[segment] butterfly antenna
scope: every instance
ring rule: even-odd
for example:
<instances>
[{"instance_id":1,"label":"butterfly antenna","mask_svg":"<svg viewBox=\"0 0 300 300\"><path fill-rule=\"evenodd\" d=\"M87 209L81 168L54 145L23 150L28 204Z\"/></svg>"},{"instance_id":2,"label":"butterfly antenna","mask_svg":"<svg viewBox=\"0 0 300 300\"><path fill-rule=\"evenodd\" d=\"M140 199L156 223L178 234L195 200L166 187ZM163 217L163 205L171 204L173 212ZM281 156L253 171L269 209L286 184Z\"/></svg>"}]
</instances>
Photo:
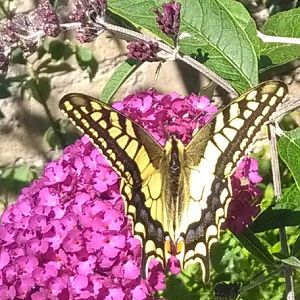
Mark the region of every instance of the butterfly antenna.
<instances>
[{"instance_id":1,"label":"butterfly antenna","mask_svg":"<svg viewBox=\"0 0 300 300\"><path fill-rule=\"evenodd\" d=\"M156 69L155 74L154 80L153 82L153 86L154 88L158 80L159 74L160 76L160 71L162 67L162 62L159 62L159 63Z\"/></svg>"}]
</instances>

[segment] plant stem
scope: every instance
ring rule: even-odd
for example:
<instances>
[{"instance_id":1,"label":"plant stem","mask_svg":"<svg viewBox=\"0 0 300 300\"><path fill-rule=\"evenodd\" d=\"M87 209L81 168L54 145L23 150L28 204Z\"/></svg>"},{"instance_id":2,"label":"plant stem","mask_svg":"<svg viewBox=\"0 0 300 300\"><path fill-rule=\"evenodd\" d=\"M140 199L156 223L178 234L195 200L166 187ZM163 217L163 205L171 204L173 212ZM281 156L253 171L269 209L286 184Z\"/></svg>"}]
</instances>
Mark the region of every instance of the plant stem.
<instances>
[{"instance_id":1,"label":"plant stem","mask_svg":"<svg viewBox=\"0 0 300 300\"><path fill-rule=\"evenodd\" d=\"M1 1L0 4L0 8L7 19L11 16L10 15L9 11L5 8L4 4L5 3Z\"/></svg>"},{"instance_id":2,"label":"plant stem","mask_svg":"<svg viewBox=\"0 0 300 300\"><path fill-rule=\"evenodd\" d=\"M49 120L54 133L56 136L61 147L64 147L65 145L65 141L63 135L61 134L59 125L55 122L55 120L52 115L46 100L40 101L42 100L37 99L36 99L38 102L42 104ZM38 80L38 76L32 64L28 63L27 64L27 69L30 76L32 78L35 80ZM43 99L43 97L38 96L41 98L39 99Z\"/></svg>"},{"instance_id":3,"label":"plant stem","mask_svg":"<svg viewBox=\"0 0 300 300\"><path fill-rule=\"evenodd\" d=\"M281 129L276 130L276 126L275 128L273 124L269 126L270 138L270 149L271 155L272 169L274 185L274 189L277 200L281 197L281 185L280 180L279 171L278 153L276 145L276 132ZM274 119L276 125L285 115L286 115L292 111L300 107L300 97L287 101L282 104L277 110L276 115ZM293 279L292 268L287 266L285 267L286 289L286 300L294 300L295 298ZM289 255L289 250L287 242L287 238L285 228L280 228L279 233L282 253Z\"/></svg>"},{"instance_id":4,"label":"plant stem","mask_svg":"<svg viewBox=\"0 0 300 300\"><path fill-rule=\"evenodd\" d=\"M280 174L279 165L277 145L276 134L276 129L274 125L270 123L269 127L270 141L271 167L272 167L273 180L274 190L276 201L280 200L282 194ZM286 290L286 300L295 300L294 284L293 279L293 271L292 267L288 266L284 266L284 271ZM279 227L279 235L281 247L281 251L285 256L289 256L289 249L287 241L287 237L285 227Z\"/></svg>"},{"instance_id":5,"label":"plant stem","mask_svg":"<svg viewBox=\"0 0 300 300\"><path fill-rule=\"evenodd\" d=\"M57 138L61 148L65 146L65 140L62 134L61 135L60 127L55 121L55 120L52 115L50 110L46 101L42 101L44 102L42 104L45 110L52 127L55 134Z\"/></svg>"},{"instance_id":6,"label":"plant stem","mask_svg":"<svg viewBox=\"0 0 300 300\"><path fill-rule=\"evenodd\" d=\"M275 43L292 44L300 44L300 38L282 37L276 36L272 36L266 35L262 33L259 31L257 31L258 38L259 37L263 42L267 43Z\"/></svg>"},{"instance_id":7,"label":"plant stem","mask_svg":"<svg viewBox=\"0 0 300 300\"><path fill-rule=\"evenodd\" d=\"M234 97L238 96L238 95L234 88L225 80L196 60L187 55L184 55L179 52L178 49L175 49L153 38L151 38L138 32L133 31L119 26L108 23L101 18L97 18L97 23L103 27L103 28L113 32L129 41L134 40L138 40L146 42L155 42L159 44L159 49L163 51L168 54L171 59L175 59L180 60L191 66L193 68L197 70L216 83L229 93Z\"/></svg>"},{"instance_id":8,"label":"plant stem","mask_svg":"<svg viewBox=\"0 0 300 300\"><path fill-rule=\"evenodd\" d=\"M273 278L273 276L277 275L282 271L279 269L274 269L276 270L272 270L267 274L266 275L264 274L265 272L257 277L258 278L253 279L250 283L242 287L240 291L241 294L246 292L260 285L264 282Z\"/></svg>"},{"instance_id":9,"label":"plant stem","mask_svg":"<svg viewBox=\"0 0 300 300\"><path fill-rule=\"evenodd\" d=\"M284 116L300 107L300 97L296 97L298 98L289 99L283 103L277 108L275 117L274 117L273 121L276 121L274 122L279 123Z\"/></svg>"}]
</instances>

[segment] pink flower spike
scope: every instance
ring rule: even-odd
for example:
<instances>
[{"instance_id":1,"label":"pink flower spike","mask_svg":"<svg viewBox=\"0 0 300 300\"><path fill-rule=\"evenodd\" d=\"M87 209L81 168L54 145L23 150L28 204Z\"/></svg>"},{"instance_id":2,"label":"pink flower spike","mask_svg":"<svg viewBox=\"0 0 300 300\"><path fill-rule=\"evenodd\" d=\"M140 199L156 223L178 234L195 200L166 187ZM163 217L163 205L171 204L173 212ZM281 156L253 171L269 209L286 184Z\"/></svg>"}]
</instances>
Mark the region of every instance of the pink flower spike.
<instances>
[{"instance_id":1,"label":"pink flower spike","mask_svg":"<svg viewBox=\"0 0 300 300\"><path fill-rule=\"evenodd\" d=\"M245 157L238 165L231 179L232 191L232 199L229 204L226 221L222 225L223 229L227 228L237 234L241 233L250 223L252 223L253 218L257 216L260 211L259 204L261 196L261 192L256 186L262 179L258 172L258 164L256 160L252 158Z\"/></svg>"},{"instance_id":2,"label":"pink flower spike","mask_svg":"<svg viewBox=\"0 0 300 300\"><path fill-rule=\"evenodd\" d=\"M46 35L54 37L58 36L61 30L60 26L59 19L52 6L49 2L48 0L44 0L37 6L36 11L36 22L42 24L43 31L44 31Z\"/></svg>"},{"instance_id":3,"label":"pink flower spike","mask_svg":"<svg viewBox=\"0 0 300 300\"><path fill-rule=\"evenodd\" d=\"M168 262L168 269L170 270L171 274L176 275L180 273L181 268L179 260L174 256L171 256Z\"/></svg>"},{"instance_id":4,"label":"pink flower spike","mask_svg":"<svg viewBox=\"0 0 300 300\"><path fill-rule=\"evenodd\" d=\"M148 280L151 284L152 288L156 291L159 291L165 289L165 280L166 274L165 276L164 270L161 263L156 260L151 260L149 266L149 271Z\"/></svg>"},{"instance_id":5,"label":"pink flower spike","mask_svg":"<svg viewBox=\"0 0 300 300\"><path fill-rule=\"evenodd\" d=\"M138 61L141 62L149 61L150 62L157 60L157 54L159 50L159 46L157 42L150 42L152 41L146 42L140 41L138 42L130 42L127 47L128 51L128 57Z\"/></svg>"},{"instance_id":6,"label":"pink flower spike","mask_svg":"<svg viewBox=\"0 0 300 300\"><path fill-rule=\"evenodd\" d=\"M164 3L163 6L163 12L161 13L158 9L155 11L156 15L157 15L156 20L160 28L165 34L169 36L170 36L175 42L178 36L180 24L180 14L181 4L178 2L174 2L176 1L172 0L168 3Z\"/></svg>"},{"instance_id":7,"label":"pink flower spike","mask_svg":"<svg viewBox=\"0 0 300 300\"><path fill-rule=\"evenodd\" d=\"M66 147L61 158L47 165L40 178L24 189L15 204L11 204L1 216L0 233L0 263L2 274L0 278L0 299L4 294L7 299L99 299L152 300L156 292L165 289L165 271L158 261L151 261L148 272L148 279L141 278L141 243L133 234L131 220L124 214L125 206L120 190L120 181L117 175L97 149L85 135L72 145ZM163 95L152 89L126 97L121 104L115 103L115 108L121 108L123 113L151 134L163 146L172 131L186 145L191 139L194 131L202 127L216 112L215 106L202 97L196 95L182 96L175 93ZM232 179L233 199L230 204L225 225L237 232L241 232L259 212L257 197L261 196L256 184L260 180L257 163L253 159L245 158L238 166ZM178 273L180 268L177 260L173 256L168 263L169 269L173 274Z\"/></svg>"}]
</instances>

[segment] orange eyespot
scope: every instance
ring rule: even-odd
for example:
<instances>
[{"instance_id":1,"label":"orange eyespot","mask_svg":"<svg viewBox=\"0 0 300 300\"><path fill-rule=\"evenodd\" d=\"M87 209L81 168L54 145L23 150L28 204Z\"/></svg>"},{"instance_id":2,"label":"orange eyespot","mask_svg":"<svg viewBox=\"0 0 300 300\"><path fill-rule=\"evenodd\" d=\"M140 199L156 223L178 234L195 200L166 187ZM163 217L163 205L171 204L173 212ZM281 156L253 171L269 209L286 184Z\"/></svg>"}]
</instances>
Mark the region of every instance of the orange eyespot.
<instances>
[{"instance_id":1,"label":"orange eyespot","mask_svg":"<svg viewBox=\"0 0 300 300\"><path fill-rule=\"evenodd\" d=\"M165 242L165 251L170 254L174 254L172 252L173 248L172 250L173 246L173 242L169 239L166 239Z\"/></svg>"},{"instance_id":2,"label":"orange eyespot","mask_svg":"<svg viewBox=\"0 0 300 300\"><path fill-rule=\"evenodd\" d=\"M170 239L166 239L165 242L165 251L170 254L175 256L179 254L183 251L184 251L185 244L184 246L184 241L183 239L179 239L176 243L176 244L171 241Z\"/></svg>"},{"instance_id":3,"label":"orange eyespot","mask_svg":"<svg viewBox=\"0 0 300 300\"><path fill-rule=\"evenodd\" d=\"M184 240L180 239L182 240L179 240L176 244L176 255L180 253L184 250L185 245L184 244Z\"/></svg>"}]
</instances>

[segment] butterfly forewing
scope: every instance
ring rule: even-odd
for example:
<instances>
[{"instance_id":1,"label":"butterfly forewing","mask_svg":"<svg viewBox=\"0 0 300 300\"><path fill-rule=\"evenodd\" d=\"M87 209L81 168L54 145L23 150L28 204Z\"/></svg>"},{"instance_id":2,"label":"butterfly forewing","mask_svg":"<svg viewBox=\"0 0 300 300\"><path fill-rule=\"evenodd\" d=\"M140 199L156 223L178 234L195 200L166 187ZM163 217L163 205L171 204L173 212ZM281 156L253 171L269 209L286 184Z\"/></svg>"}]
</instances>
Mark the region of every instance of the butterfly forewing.
<instances>
[{"instance_id":1,"label":"butterfly forewing","mask_svg":"<svg viewBox=\"0 0 300 300\"><path fill-rule=\"evenodd\" d=\"M141 241L145 252L143 256L143 265L145 266L149 257L154 256L160 259L163 264L165 264L163 220L166 213L161 197L162 183L161 174L159 170L159 165L164 153L163 149L146 131L133 121L118 111L94 98L81 94L68 94L61 99L60 104L60 108L84 134L87 134L100 151L119 175L121 179L121 191L125 199L126 213L133 219L134 225L134 232Z\"/></svg>"},{"instance_id":2,"label":"butterfly forewing","mask_svg":"<svg viewBox=\"0 0 300 300\"><path fill-rule=\"evenodd\" d=\"M230 177L236 165L259 130L271 117L277 106L287 94L287 88L283 83L271 81L263 83L234 100L226 107L214 116L209 123L196 133L189 144L185 148L179 140L175 140L171 149L179 160L180 176L178 192L174 194L169 168L168 147L163 148L142 128L129 118L109 106L90 97L80 94L68 94L60 101L60 107L69 117L77 127L87 135L106 157L122 179L121 190L125 198L127 214L133 218L135 234L141 239L144 250L143 255L143 264L144 272L150 257L154 256L166 265L167 258L165 244L166 237L171 237L180 261L183 267L195 261L200 262L202 269L202 276L205 283L209 278L209 254L211 245L218 240L221 223L225 220L228 205L231 199Z\"/></svg>"}]
</instances>

